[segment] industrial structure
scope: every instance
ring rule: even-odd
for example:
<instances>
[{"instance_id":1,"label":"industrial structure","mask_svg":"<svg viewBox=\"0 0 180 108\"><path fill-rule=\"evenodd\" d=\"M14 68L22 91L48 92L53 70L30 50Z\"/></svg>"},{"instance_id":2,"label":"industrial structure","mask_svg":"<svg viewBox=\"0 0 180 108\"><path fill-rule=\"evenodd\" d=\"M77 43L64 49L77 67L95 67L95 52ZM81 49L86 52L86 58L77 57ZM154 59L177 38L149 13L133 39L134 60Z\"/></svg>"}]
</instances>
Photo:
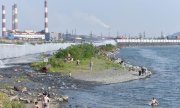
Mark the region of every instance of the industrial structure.
<instances>
[{"instance_id":1,"label":"industrial structure","mask_svg":"<svg viewBox=\"0 0 180 108\"><path fill-rule=\"evenodd\" d=\"M6 14L5 7L6 6L2 5L2 35L3 39L7 34L6 23Z\"/></svg>"},{"instance_id":2,"label":"industrial structure","mask_svg":"<svg viewBox=\"0 0 180 108\"><path fill-rule=\"evenodd\" d=\"M45 39L45 35L48 34L49 30L48 32L48 13L47 0L45 0L44 3L44 30L40 31L41 32L36 32L32 30L30 30L20 31L18 28L18 11L17 4L14 4L12 7L12 28L11 30L7 30L6 25L6 16L5 7L6 6L2 5L2 38L13 39L28 40L43 40Z\"/></svg>"},{"instance_id":3,"label":"industrial structure","mask_svg":"<svg viewBox=\"0 0 180 108\"><path fill-rule=\"evenodd\" d=\"M47 0L45 0L44 4L45 10L45 17L44 15L45 20L44 29L45 27L44 32L47 33L48 33L48 13Z\"/></svg>"},{"instance_id":4,"label":"industrial structure","mask_svg":"<svg viewBox=\"0 0 180 108\"><path fill-rule=\"evenodd\" d=\"M12 7L12 31L15 31L13 32L18 31L18 15L17 4L14 4Z\"/></svg>"}]
</instances>

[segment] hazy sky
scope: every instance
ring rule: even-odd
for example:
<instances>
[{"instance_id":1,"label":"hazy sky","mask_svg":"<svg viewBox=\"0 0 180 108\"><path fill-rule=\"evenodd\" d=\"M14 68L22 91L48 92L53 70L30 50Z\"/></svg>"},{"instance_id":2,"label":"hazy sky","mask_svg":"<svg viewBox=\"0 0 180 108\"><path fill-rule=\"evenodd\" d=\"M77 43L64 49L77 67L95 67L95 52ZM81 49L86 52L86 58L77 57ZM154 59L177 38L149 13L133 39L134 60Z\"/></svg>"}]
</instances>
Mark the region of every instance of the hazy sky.
<instances>
[{"instance_id":1,"label":"hazy sky","mask_svg":"<svg viewBox=\"0 0 180 108\"><path fill-rule=\"evenodd\" d=\"M49 31L62 32L66 32L67 29L70 32L76 28L77 34L90 34L91 30L94 34L101 35L101 31L106 36L110 30L111 35L116 35L118 30L119 34L124 34L133 36L137 35L141 32L146 32L146 37L155 37L160 36L161 31L163 31L165 35L180 31L180 0L48 0L49 16ZM43 29L44 25L44 0L0 0L0 5L4 4L6 6L7 18L7 27L11 30L11 19L12 7L13 3L17 3L19 15L18 14L19 22L19 30L32 29L37 31ZM2 12L0 10L0 15L1 17ZM0 30L2 29L0 26Z\"/></svg>"}]
</instances>

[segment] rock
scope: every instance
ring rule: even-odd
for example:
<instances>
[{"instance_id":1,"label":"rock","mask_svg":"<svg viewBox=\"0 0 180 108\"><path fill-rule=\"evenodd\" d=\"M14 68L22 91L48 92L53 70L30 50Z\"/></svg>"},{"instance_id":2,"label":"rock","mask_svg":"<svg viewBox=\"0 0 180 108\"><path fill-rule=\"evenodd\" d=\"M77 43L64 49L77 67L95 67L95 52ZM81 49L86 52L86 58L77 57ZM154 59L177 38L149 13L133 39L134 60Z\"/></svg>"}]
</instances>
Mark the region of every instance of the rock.
<instances>
[{"instance_id":1,"label":"rock","mask_svg":"<svg viewBox=\"0 0 180 108\"><path fill-rule=\"evenodd\" d=\"M27 91L27 88L22 86L14 86L14 90L16 91L25 92Z\"/></svg>"},{"instance_id":2,"label":"rock","mask_svg":"<svg viewBox=\"0 0 180 108\"><path fill-rule=\"evenodd\" d=\"M24 102L29 103L30 103L32 102L28 99Z\"/></svg>"},{"instance_id":3,"label":"rock","mask_svg":"<svg viewBox=\"0 0 180 108\"><path fill-rule=\"evenodd\" d=\"M16 94L16 96L12 96L10 97L10 101L19 101L19 98Z\"/></svg>"},{"instance_id":4,"label":"rock","mask_svg":"<svg viewBox=\"0 0 180 108\"><path fill-rule=\"evenodd\" d=\"M51 87L48 87L48 90L51 90Z\"/></svg>"},{"instance_id":5,"label":"rock","mask_svg":"<svg viewBox=\"0 0 180 108\"><path fill-rule=\"evenodd\" d=\"M19 100L24 102L26 103L30 103L32 102L28 99L22 98L23 97L19 98Z\"/></svg>"},{"instance_id":6,"label":"rock","mask_svg":"<svg viewBox=\"0 0 180 108\"><path fill-rule=\"evenodd\" d=\"M113 62L117 64L119 63L123 60L120 58L117 59Z\"/></svg>"},{"instance_id":7,"label":"rock","mask_svg":"<svg viewBox=\"0 0 180 108\"><path fill-rule=\"evenodd\" d=\"M62 96L63 101L67 101L66 102L68 101L68 96Z\"/></svg>"},{"instance_id":8,"label":"rock","mask_svg":"<svg viewBox=\"0 0 180 108\"><path fill-rule=\"evenodd\" d=\"M63 102L64 101L62 97L56 97L55 99L60 102Z\"/></svg>"},{"instance_id":9,"label":"rock","mask_svg":"<svg viewBox=\"0 0 180 108\"><path fill-rule=\"evenodd\" d=\"M71 85L72 88L75 89L77 88L75 84Z\"/></svg>"},{"instance_id":10,"label":"rock","mask_svg":"<svg viewBox=\"0 0 180 108\"><path fill-rule=\"evenodd\" d=\"M26 94L31 95L33 94L29 92Z\"/></svg>"},{"instance_id":11,"label":"rock","mask_svg":"<svg viewBox=\"0 0 180 108\"><path fill-rule=\"evenodd\" d=\"M15 91L11 89L10 91L10 95L14 95L15 93Z\"/></svg>"},{"instance_id":12,"label":"rock","mask_svg":"<svg viewBox=\"0 0 180 108\"><path fill-rule=\"evenodd\" d=\"M16 81L19 83L22 81L18 80Z\"/></svg>"},{"instance_id":13,"label":"rock","mask_svg":"<svg viewBox=\"0 0 180 108\"><path fill-rule=\"evenodd\" d=\"M38 96L37 101L42 101L42 99L43 98L39 97Z\"/></svg>"},{"instance_id":14,"label":"rock","mask_svg":"<svg viewBox=\"0 0 180 108\"><path fill-rule=\"evenodd\" d=\"M45 90L42 86L41 90Z\"/></svg>"},{"instance_id":15,"label":"rock","mask_svg":"<svg viewBox=\"0 0 180 108\"><path fill-rule=\"evenodd\" d=\"M2 74L1 76L0 74L0 78L3 78Z\"/></svg>"},{"instance_id":16,"label":"rock","mask_svg":"<svg viewBox=\"0 0 180 108\"><path fill-rule=\"evenodd\" d=\"M54 96L57 94L53 93L51 94Z\"/></svg>"},{"instance_id":17,"label":"rock","mask_svg":"<svg viewBox=\"0 0 180 108\"><path fill-rule=\"evenodd\" d=\"M19 69L14 69L15 72L19 71L17 70Z\"/></svg>"},{"instance_id":18,"label":"rock","mask_svg":"<svg viewBox=\"0 0 180 108\"><path fill-rule=\"evenodd\" d=\"M31 72L26 74L26 75L30 77L33 77L35 75Z\"/></svg>"},{"instance_id":19,"label":"rock","mask_svg":"<svg viewBox=\"0 0 180 108\"><path fill-rule=\"evenodd\" d=\"M38 97L42 96L43 94L42 93L38 93Z\"/></svg>"},{"instance_id":20,"label":"rock","mask_svg":"<svg viewBox=\"0 0 180 108\"><path fill-rule=\"evenodd\" d=\"M34 103L38 101L37 99L32 99L31 102Z\"/></svg>"}]
</instances>

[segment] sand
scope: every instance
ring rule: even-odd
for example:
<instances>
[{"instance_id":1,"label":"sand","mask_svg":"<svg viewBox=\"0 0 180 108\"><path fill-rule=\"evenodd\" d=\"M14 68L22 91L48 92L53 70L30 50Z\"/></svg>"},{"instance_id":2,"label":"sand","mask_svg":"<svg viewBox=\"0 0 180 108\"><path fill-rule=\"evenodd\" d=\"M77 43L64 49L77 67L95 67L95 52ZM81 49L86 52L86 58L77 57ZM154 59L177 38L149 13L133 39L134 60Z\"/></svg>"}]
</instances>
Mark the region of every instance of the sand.
<instances>
[{"instance_id":1,"label":"sand","mask_svg":"<svg viewBox=\"0 0 180 108\"><path fill-rule=\"evenodd\" d=\"M129 71L125 69L117 70L119 69L105 69L107 70L98 71L94 71L80 72L76 72L72 73L72 77L79 80L89 81L93 81L104 84L109 84L118 83L125 82L129 81L134 80L145 78L151 75L152 73L149 71L145 72L147 73L141 76L138 75L140 74L136 71Z\"/></svg>"}]
</instances>

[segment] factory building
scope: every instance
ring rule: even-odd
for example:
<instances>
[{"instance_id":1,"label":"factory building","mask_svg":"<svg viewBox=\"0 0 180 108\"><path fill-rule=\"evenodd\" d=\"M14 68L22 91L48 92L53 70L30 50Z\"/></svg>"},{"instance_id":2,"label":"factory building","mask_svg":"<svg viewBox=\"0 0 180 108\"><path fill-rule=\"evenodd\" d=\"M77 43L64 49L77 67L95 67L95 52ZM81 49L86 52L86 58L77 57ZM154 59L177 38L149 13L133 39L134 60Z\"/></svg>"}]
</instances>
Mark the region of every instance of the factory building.
<instances>
[{"instance_id":1,"label":"factory building","mask_svg":"<svg viewBox=\"0 0 180 108\"><path fill-rule=\"evenodd\" d=\"M10 31L9 30L7 38L9 39L13 39L28 40L34 40L35 39L40 40L44 40L45 39L45 35L41 33L35 32L32 30L24 30L26 31L21 32L23 31L18 31L14 32Z\"/></svg>"},{"instance_id":2,"label":"factory building","mask_svg":"<svg viewBox=\"0 0 180 108\"><path fill-rule=\"evenodd\" d=\"M63 37L61 33L49 32L51 33L46 33L45 38L46 41L49 42L63 42Z\"/></svg>"}]
</instances>

